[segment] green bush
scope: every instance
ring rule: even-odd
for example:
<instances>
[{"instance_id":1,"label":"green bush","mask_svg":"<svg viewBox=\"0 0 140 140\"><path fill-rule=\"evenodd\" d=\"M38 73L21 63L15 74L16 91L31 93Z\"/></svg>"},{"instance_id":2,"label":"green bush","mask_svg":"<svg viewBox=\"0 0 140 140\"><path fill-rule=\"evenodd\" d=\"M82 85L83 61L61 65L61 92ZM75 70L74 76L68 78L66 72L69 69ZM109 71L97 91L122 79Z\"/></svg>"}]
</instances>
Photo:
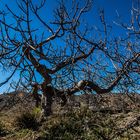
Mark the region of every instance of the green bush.
<instances>
[{"instance_id":1,"label":"green bush","mask_svg":"<svg viewBox=\"0 0 140 140\"><path fill-rule=\"evenodd\" d=\"M39 107L35 107L32 112L35 116L39 117L41 114L41 108Z\"/></svg>"},{"instance_id":2,"label":"green bush","mask_svg":"<svg viewBox=\"0 0 140 140\"><path fill-rule=\"evenodd\" d=\"M36 116L35 115L35 114L28 112L26 112L20 115L20 116L16 118L15 123L17 127L21 129L25 129L38 130L40 124L39 121L38 121Z\"/></svg>"}]
</instances>

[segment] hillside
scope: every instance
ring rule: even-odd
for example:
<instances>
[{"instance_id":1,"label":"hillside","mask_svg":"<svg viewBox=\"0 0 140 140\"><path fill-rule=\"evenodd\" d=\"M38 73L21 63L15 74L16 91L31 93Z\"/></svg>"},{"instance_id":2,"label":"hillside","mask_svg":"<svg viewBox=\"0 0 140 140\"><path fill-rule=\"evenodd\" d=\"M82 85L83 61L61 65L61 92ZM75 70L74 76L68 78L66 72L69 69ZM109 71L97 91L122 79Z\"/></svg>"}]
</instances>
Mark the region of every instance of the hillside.
<instances>
[{"instance_id":1,"label":"hillside","mask_svg":"<svg viewBox=\"0 0 140 140\"><path fill-rule=\"evenodd\" d=\"M72 96L68 98L68 103L62 108L59 103L60 102L57 98L53 105L53 115L44 120L40 122L40 118L41 112L39 108L35 108L34 105L35 102L30 94L19 92L9 94L4 94L0 95L0 140L62 140L83 140L87 139L88 140L125 140L123 139L132 140L139 140L140 126L140 94L128 94L130 95L122 94L107 94L102 96L90 94L85 94L76 96ZM36 129L32 129L33 126L31 124L31 128L26 127L22 128L21 126L17 125L17 119L23 115L21 114L27 114L25 121L32 124L36 124L37 121ZM28 117L32 117L32 121L29 119L28 121L26 120ZM35 122L31 122L34 120Z\"/></svg>"}]
</instances>

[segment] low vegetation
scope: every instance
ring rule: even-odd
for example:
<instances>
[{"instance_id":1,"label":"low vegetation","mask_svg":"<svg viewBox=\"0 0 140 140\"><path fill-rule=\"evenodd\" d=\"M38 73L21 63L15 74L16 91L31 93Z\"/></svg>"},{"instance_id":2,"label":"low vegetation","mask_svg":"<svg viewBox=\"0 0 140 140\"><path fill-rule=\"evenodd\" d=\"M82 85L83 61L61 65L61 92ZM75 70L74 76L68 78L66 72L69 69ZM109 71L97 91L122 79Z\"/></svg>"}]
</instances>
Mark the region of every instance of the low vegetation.
<instances>
[{"instance_id":1,"label":"low vegetation","mask_svg":"<svg viewBox=\"0 0 140 140\"><path fill-rule=\"evenodd\" d=\"M17 117L15 121L15 125L20 129L27 129L34 130L38 130L39 125L40 125L35 115L35 114L28 112L26 112Z\"/></svg>"},{"instance_id":2,"label":"low vegetation","mask_svg":"<svg viewBox=\"0 0 140 140\"><path fill-rule=\"evenodd\" d=\"M7 125L5 128L1 125L0 124L0 129L1 139L16 140L53 140L98 140L132 140L137 140L139 137L140 127L139 112L138 110L136 111L124 113L118 113L114 114L99 112L94 112L86 108L75 109L63 114L54 114L47 118L42 120L40 119L41 115L40 108L35 108L29 112L25 112L20 114L16 117L15 118L12 123L12 127L9 130ZM4 135L3 135L4 129L8 130L10 132ZM9 121L11 120L7 120L7 122Z\"/></svg>"},{"instance_id":3,"label":"low vegetation","mask_svg":"<svg viewBox=\"0 0 140 140\"><path fill-rule=\"evenodd\" d=\"M1 137L5 136L7 132L6 132L4 124L0 121L0 137Z\"/></svg>"},{"instance_id":4,"label":"low vegetation","mask_svg":"<svg viewBox=\"0 0 140 140\"><path fill-rule=\"evenodd\" d=\"M6 105L5 103L9 101L6 95L1 97L3 100L0 105L1 110L0 115L0 140L139 140L140 126L140 120L139 96L137 97L135 103L130 100L126 95L118 94L119 95L101 97L92 95L87 97L82 95L80 96L76 96L70 100L65 106L61 107L59 101L54 103L52 108L53 114L46 118L42 116L42 111L40 107L35 107L35 101L31 98L28 97L27 103L25 98L19 102L14 102L14 104L6 106L4 109L2 105ZM106 99L105 104L103 101Z\"/></svg>"}]
</instances>

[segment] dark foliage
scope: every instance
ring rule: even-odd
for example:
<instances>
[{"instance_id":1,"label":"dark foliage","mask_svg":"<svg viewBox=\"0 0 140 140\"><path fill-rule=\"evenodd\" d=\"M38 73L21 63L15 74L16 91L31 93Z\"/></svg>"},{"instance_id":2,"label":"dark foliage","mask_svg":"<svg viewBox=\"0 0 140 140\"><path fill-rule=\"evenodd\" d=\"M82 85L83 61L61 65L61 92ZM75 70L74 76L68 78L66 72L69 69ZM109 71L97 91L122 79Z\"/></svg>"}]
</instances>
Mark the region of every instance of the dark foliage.
<instances>
[{"instance_id":1,"label":"dark foliage","mask_svg":"<svg viewBox=\"0 0 140 140\"><path fill-rule=\"evenodd\" d=\"M21 129L25 129L38 130L40 124L35 115L31 113L27 112L20 115L20 116L16 118L15 122L17 127Z\"/></svg>"},{"instance_id":2,"label":"dark foliage","mask_svg":"<svg viewBox=\"0 0 140 140\"><path fill-rule=\"evenodd\" d=\"M4 126L0 120L0 137L2 137L6 135L7 134L5 129Z\"/></svg>"}]
</instances>

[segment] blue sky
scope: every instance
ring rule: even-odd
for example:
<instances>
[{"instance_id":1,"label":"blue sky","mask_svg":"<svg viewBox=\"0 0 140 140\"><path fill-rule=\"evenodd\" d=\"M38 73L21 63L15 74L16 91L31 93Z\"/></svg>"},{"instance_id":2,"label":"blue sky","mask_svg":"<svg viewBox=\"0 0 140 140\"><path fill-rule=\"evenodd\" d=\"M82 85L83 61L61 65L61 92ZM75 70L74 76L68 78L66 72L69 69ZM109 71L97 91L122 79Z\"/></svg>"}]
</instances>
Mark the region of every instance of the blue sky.
<instances>
[{"instance_id":1,"label":"blue sky","mask_svg":"<svg viewBox=\"0 0 140 140\"><path fill-rule=\"evenodd\" d=\"M106 21L111 24L113 24L113 20L114 22L115 20L116 22L118 14L120 16L122 20L127 22L130 20L130 16L132 4L132 0L94 0L93 5L93 9L91 10L89 15L86 14L84 18L89 22L96 25L100 25L99 20L99 11L100 9L104 9L105 13ZM47 1L48 5L48 8L41 11L41 15L44 16L45 19L48 19L49 22L53 16L53 9L55 9L56 8L58 4L56 1L57 0L49 0L51 1ZM15 0L0 0L0 8L3 9L5 4L8 4L11 9L16 12L18 12L18 10L15 3L17 1ZM117 26L114 26L113 30L113 34L111 35L118 36L124 33L125 32L122 32L121 28ZM7 75L7 73L3 72L0 71L1 78L0 81L1 83ZM4 86L0 87L0 93L5 91L6 89L7 91L8 84L7 84ZM14 77L13 79L15 80L18 76L18 72ZM34 26L38 25L38 23L35 23ZM35 1L37 4L37 1L36 0L32 0ZM10 18L9 21L10 23Z\"/></svg>"}]
</instances>

